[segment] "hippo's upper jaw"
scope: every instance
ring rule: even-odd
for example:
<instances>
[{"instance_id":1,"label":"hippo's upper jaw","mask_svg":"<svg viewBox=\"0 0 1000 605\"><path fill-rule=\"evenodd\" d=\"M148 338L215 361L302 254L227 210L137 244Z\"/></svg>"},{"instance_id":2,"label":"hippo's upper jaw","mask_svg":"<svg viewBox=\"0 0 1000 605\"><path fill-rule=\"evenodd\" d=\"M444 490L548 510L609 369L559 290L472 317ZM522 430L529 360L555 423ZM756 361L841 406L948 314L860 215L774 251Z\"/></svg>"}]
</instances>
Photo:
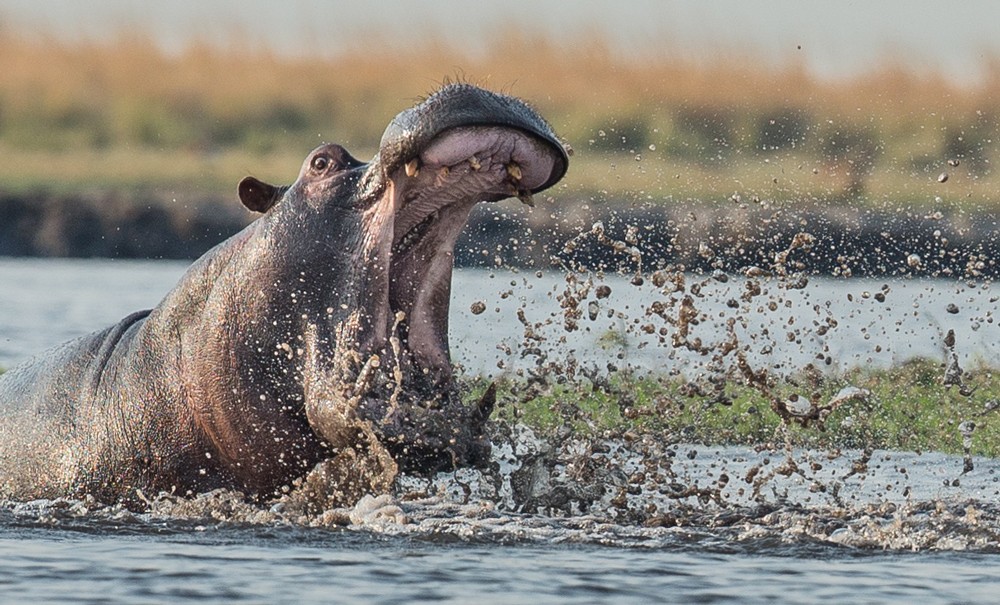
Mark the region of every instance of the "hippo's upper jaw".
<instances>
[{"instance_id":1,"label":"hippo's upper jaw","mask_svg":"<svg viewBox=\"0 0 1000 605\"><path fill-rule=\"evenodd\" d=\"M419 105L398 115L386 130L378 156L369 164L367 177L380 182L382 194L392 196L394 218L389 271L389 297L381 378L373 383L362 405L361 415L371 420L405 469L430 471L459 464L477 462L489 448L482 436L482 425L490 410L467 410L455 397L448 340L448 320L454 245L476 203L518 197L530 203L531 195L555 184L567 170L568 154L545 121L519 100L463 84L446 86Z\"/></svg>"}]
</instances>

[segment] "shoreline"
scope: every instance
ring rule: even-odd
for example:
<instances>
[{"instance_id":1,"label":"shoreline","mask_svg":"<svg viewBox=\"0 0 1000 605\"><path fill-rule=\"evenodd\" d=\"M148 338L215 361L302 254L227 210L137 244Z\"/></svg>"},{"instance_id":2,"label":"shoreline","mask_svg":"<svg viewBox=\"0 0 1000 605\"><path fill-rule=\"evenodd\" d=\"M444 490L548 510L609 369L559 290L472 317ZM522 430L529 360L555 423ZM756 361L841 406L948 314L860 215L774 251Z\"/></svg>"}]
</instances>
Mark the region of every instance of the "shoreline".
<instances>
[{"instance_id":1,"label":"shoreline","mask_svg":"<svg viewBox=\"0 0 1000 605\"><path fill-rule=\"evenodd\" d=\"M690 202L663 204L565 199L541 201L532 209L511 201L477 206L455 248L455 266L541 268L552 265L620 272L647 272L664 267L733 273L751 271L862 276L911 276L992 278L1000 275L1000 212L955 210L928 212L853 207L843 204L730 200L727 204ZM81 195L0 193L0 256L84 258L194 259L243 228L256 217L225 196L193 196L183 203L149 194L97 194ZM810 245L802 246L798 234L812 235Z\"/></svg>"}]
</instances>

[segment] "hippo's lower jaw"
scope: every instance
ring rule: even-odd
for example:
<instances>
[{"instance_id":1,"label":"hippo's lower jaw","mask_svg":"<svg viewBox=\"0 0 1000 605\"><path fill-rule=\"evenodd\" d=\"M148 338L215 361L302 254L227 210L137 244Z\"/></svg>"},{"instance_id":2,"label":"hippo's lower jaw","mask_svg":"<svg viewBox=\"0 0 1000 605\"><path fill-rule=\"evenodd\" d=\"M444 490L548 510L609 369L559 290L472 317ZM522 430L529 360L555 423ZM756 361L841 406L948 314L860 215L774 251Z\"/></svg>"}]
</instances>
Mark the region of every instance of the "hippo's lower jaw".
<instances>
[{"instance_id":1,"label":"hippo's lower jaw","mask_svg":"<svg viewBox=\"0 0 1000 605\"><path fill-rule=\"evenodd\" d=\"M491 447L484 429L495 399L495 392L492 386L477 406L464 406L454 389L447 389L432 397L403 392L397 386L388 387L386 382L365 389L363 393L355 393L335 381L318 380L307 385L307 414L311 425L336 450L359 447L371 451L385 448L402 471L426 475L468 466L481 467L488 463Z\"/></svg>"},{"instance_id":2,"label":"hippo's lower jaw","mask_svg":"<svg viewBox=\"0 0 1000 605\"><path fill-rule=\"evenodd\" d=\"M489 461L491 446L483 428L492 408L492 401L475 406L465 406L455 393L446 393L434 400L418 399L402 401L388 409L378 403L381 399L368 399L362 406L361 415L378 417L371 422L374 432L403 471L426 475L441 471L450 471L463 467L483 467Z\"/></svg>"}]
</instances>

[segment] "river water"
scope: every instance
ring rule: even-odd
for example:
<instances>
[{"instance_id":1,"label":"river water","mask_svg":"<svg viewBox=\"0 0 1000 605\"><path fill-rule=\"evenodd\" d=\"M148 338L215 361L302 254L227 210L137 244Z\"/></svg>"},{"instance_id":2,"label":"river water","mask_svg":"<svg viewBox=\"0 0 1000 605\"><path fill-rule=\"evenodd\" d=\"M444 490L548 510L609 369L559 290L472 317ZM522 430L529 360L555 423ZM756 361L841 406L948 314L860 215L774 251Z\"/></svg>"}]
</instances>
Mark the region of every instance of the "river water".
<instances>
[{"instance_id":1,"label":"river water","mask_svg":"<svg viewBox=\"0 0 1000 605\"><path fill-rule=\"evenodd\" d=\"M961 457L933 453L780 451L610 438L598 444L567 438L554 449L523 427L495 435L495 467L491 474L468 470L427 480L404 477L395 496L365 499L353 508L306 518L280 505L251 506L224 492L186 501L163 498L142 515L90 501L59 500L0 504L0 602L471 602L901 602L946 603L995 602L1000 589L1000 462L976 457L969 473ZM1000 363L996 296L989 284L898 279L890 281L812 279L801 288L766 281L760 297L736 310L730 303L748 289L748 279L690 275L684 291L696 283L698 320L690 335L716 343L735 325L753 363L792 373L810 363L834 371L856 366L889 366L917 356L947 361L952 352L963 366ZM540 356L569 355L580 361L695 376L706 369L705 355L663 346L645 329L647 311L664 289L612 276L598 280L610 288L595 309L586 305L577 329L566 331L565 293L582 288L557 273L462 271L455 278L451 339L454 357L468 373L501 376L529 367ZM155 304L184 271L184 263L83 260L0 260L0 366L10 367L47 347L111 323L131 311ZM637 469L663 478L624 490ZM519 353L527 323L541 352ZM953 348L943 344L949 330L956 336ZM628 511L657 510L640 518Z\"/></svg>"}]
</instances>

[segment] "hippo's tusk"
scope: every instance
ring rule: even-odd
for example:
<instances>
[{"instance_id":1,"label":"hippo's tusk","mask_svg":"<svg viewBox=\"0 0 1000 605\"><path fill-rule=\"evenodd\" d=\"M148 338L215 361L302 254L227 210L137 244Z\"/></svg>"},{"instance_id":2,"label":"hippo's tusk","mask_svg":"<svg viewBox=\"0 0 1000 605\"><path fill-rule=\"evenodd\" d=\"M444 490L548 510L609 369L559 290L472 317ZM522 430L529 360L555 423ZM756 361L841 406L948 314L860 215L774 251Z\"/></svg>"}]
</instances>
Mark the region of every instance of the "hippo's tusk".
<instances>
[{"instance_id":1,"label":"hippo's tusk","mask_svg":"<svg viewBox=\"0 0 1000 605\"><path fill-rule=\"evenodd\" d=\"M510 162L506 167L508 173L511 177L514 182L519 182L522 178L522 172L520 166L514 162Z\"/></svg>"},{"instance_id":2,"label":"hippo's tusk","mask_svg":"<svg viewBox=\"0 0 1000 605\"><path fill-rule=\"evenodd\" d=\"M468 162L473 172L479 171L481 168L481 164L478 158L474 155L469 158Z\"/></svg>"},{"instance_id":3,"label":"hippo's tusk","mask_svg":"<svg viewBox=\"0 0 1000 605\"><path fill-rule=\"evenodd\" d=\"M405 172L408 177L415 177L419 172L419 158L414 158L405 164Z\"/></svg>"}]
</instances>

